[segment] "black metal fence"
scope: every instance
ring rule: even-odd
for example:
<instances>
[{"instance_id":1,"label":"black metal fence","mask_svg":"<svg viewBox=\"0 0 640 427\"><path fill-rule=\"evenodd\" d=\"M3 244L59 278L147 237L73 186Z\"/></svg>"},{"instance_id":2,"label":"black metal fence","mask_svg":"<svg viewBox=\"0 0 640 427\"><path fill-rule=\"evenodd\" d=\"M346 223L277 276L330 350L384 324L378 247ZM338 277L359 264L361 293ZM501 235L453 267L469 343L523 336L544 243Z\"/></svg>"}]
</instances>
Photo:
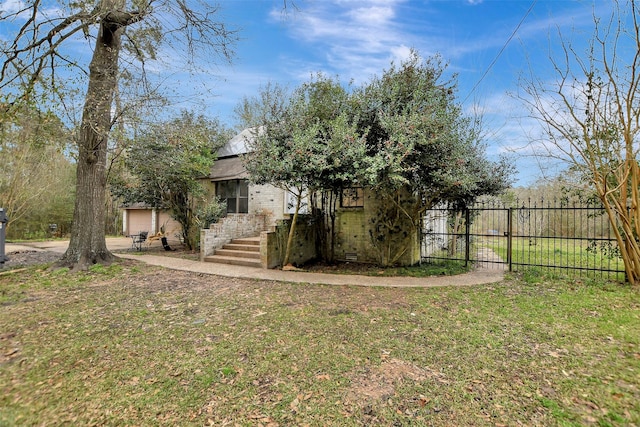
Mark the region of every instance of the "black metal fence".
<instances>
[{"instance_id":1,"label":"black metal fence","mask_svg":"<svg viewBox=\"0 0 640 427\"><path fill-rule=\"evenodd\" d=\"M425 261L444 260L457 260L475 264L482 268L499 268L517 271L532 267L548 269L572 275L594 275L624 281L624 267L614 235L602 206L555 201L536 201L516 202L509 206L499 201L483 202L464 210L434 209L427 211L423 224L422 257Z\"/></svg>"}]
</instances>

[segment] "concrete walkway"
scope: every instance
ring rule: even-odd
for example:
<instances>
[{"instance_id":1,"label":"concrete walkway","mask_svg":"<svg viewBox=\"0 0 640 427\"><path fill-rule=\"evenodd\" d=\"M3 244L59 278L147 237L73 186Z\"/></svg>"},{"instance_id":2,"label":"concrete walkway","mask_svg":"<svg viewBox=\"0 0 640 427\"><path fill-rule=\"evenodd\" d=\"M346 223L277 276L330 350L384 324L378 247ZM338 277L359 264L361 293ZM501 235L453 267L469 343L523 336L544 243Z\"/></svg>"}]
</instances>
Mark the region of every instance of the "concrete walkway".
<instances>
[{"instance_id":1,"label":"concrete walkway","mask_svg":"<svg viewBox=\"0 0 640 427\"><path fill-rule=\"evenodd\" d=\"M264 269L203 262L142 252L132 252L130 253L116 253L117 257L141 261L151 265L159 266L170 269L229 277L301 283L336 285L374 286L385 287L431 287L454 286L470 286L500 282L504 277L503 269L480 268L468 273L454 276L436 276L423 278L409 277L381 277L357 275L328 274L299 271L286 271L271 269ZM50 242L31 242L19 245L7 244L5 250L7 254L22 250L47 250L63 254L68 245L68 241L52 241ZM110 250L115 251L125 250L131 247L131 238L107 238L107 245Z\"/></svg>"}]
</instances>

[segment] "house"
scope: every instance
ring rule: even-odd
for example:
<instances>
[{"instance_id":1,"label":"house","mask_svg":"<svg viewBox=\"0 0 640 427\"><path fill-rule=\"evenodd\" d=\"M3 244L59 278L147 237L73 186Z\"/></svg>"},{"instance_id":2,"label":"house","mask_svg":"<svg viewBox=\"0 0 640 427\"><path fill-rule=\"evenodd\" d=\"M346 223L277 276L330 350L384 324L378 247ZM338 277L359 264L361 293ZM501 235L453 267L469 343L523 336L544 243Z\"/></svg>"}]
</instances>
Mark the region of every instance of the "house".
<instances>
[{"instance_id":1,"label":"house","mask_svg":"<svg viewBox=\"0 0 640 427\"><path fill-rule=\"evenodd\" d=\"M276 186L251 184L241 156L249 152L248 142L254 137L255 130L245 129L220 148L210 174L202 180L211 197L218 196L226 203L226 216L216 223L200 231L200 258L204 261L216 261L272 268L281 265L287 240L288 226L296 204L296 196ZM333 240L332 251L334 260L384 264L412 265L420 261L421 257L441 249L445 243L438 240L446 227L447 217L426 215L421 224L414 224L402 215L388 214L397 200L410 208L415 199L412 194L399 192L391 199L385 194L377 194L373 189L355 187L343 189L337 196L335 217L331 222L330 236L316 236L317 228L306 224L304 214L309 212L309 201L304 202L303 219L297 223L297 234L291 260L296 265L318 257L317 240ZM181 228L166 212L138 204L125 208L123 214L123 233L130 236L146 230L153 235L162 230L176 234ZM429 241L423 235L423 231L429 234ZM249 259L234 260L232 256ZM438 237L433 240L434 232Z\"/></svg>"},{"instance_id":2,"label":"house","mask_svg":"<svg viewBox=\"0 0 640 427\"><path fill-rule=\"evenodd\" d=\"M268 217L268 225L274 225L278 221L289 217L290 209L287 209L286 198L286 192L271 185L250 185L247 174L240 157L248 152L247 143L252 137L252 129L245 129L230 140L217 152L217 159L207 180L210 193L220 197L227 204L227 215L240 214L262 214Z\"/></svg>"},{"instance_id":3,"label":"house","mask_svg":"<svg viewBox=\"0 0 640 427\"><path fill-rule=\"evenodd\" d=\"M284 190L271 185L256 185L250 183L241 157L248 152L247 141L251 140L254 130L246 129L235 136L219 149L210 175L205 182L211 196L218 196L227 206L226 216L217 223L201 231L201 259L207 261L217 261L267 267L266 263L261 264L259 260L249 261L244 259L237 262L225 258L229 251L229 245L232 240L244 239L244 247L252 243L256 245L261 241L257 238L263 232L274 231L279 223L290 218L293 211L292 195ZM237 258L247 254L238 253ZM254 238L253 242L247 240L247 238Z\"/></svg>"},{"instance_id":4,"label":"house","mask_svg":"<svg viewBox=\"0 0 640 427\"><path fill-rule=\"evenodd\" d=\"M295 196L273 185L254 185L249 182L247 173L242 162L242 155L248 152L247 141L251 140L254 131L246 129L233 138L218 151L218 159L214 164L210 175L207 179L211 194L217 195L227 203L227 216L219 222L201 231L201 260L236 263L227 257L232 254L227 250L233 247L232 241L242 239L242 244L236 243L236 247L242 246L246 252L249 237L258 248L252 249L260 255L253 255L255 260L244 264L272 268L281 264L289 226L283 222L292 218ZM379 217L385 209L383 197L371 190L362 188L346 188L340 193L336 208L336 218L334 222L334 260L379 263L386 260L385 256L398 245L402 246L400 256L393 262L405 265L416 264L420 259L420 228L400 223L401 232L389 231ZM296 265L317 257L315 229L299 222L291 260Z\"/></svg>"},{"instance_id":5,"label":"house","mask_svg":"<svg viewBox=\"0 0 640 427\"><path fill-rule=\"evenodd\" d=\"M296 198L293 194L272 185L257 185L250 183L248 174L243 164L242 157L249 149L247 143L253 136L253 130L245 129L227 142L217 153L217 158L209 175L202 181L211 197L217 196L226 203L226 216L216 223L200 231L200 258L204 261L235 263L265 268L271 268L281 265L288 235L288 221L293 215ZM402 220L392 225L384 219L388 207L383 196L370 189L355 187L343 189L336 202L335 220L331 221L333 229L333 258L338 261L349 261L371 263L387 263L410 265L419 262L421 255L421 227ZM129 236L145 231L152 235L162 232L169 233L172 238L179 234L181 227L165 210L155 209L142 204L134 204L123 209L123 234ZM304 218L309 209L308 199L302 212L303 220L298 222L291 263L300 264L318 257L316 227L311 226ZM412 195L406 194L403 200L410 200ZM388 256L392 253L398 253L394 259ZM429 250L424 244L422 251Z\"/></svg>"}]
</instances>

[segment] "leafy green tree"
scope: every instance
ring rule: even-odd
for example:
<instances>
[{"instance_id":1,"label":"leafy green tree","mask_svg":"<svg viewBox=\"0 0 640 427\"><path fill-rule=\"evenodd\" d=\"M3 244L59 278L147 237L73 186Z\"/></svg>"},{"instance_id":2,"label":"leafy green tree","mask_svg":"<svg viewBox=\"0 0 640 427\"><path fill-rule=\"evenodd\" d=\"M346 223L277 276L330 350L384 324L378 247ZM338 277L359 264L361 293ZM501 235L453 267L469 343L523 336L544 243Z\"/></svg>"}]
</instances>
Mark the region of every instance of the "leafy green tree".
<instances>
[{"instance_id":1,"label":"leafy green tree","mask_svg":"<svg viewBox=\"0 0 640 427\"><path fill-rule=\"evenodd\" d=\"M394 65L381 76L351 92L343 88L338 81L321 75L302 85L284 102L273 93L260 95L262 108L243 108L244 113L262 111L261 132L257 134L246 163L251 179L258 183L270 183L301 195L302 189L312 194L329 194L335 197L344 188L359 186L368 188L376 194L378 212L371 219L370 230L372 242L379 250L379 262L384 265L394 264L407 255L409 247L416 247L422 216L427 209L442 203L462 206L485 194L497 194L508 186L511 169L506 161L492 162L487 159L480 136L478 122L464 116L454 98L455 86L452 81L442 81L444 68L437 58L422 62L416 52L398 67ZM290 248L297 215L295 213L287 247ZM329 217L336 204L328 203Z\"/></svg>"},{"instance_id":2,"label":"leafy green tree","mask_svg":"<svg viewBox=\"0 0 640 427\"><path fill-rule=\"evenodd\" d=\"M344 185L352 185L356 180L353 164L364 154L364 139L358 135L357 123L349 116L348 103L349 95L338 81L318 74L310 81L302 85L287 97L278 87L275 91L268 87L253 104L259 106L252 110L260 130L250 142L250 152L245 157L245 165L253 182L259 184L269 183L294 194L297 200L287 242L283 264L288 266L301 203L304 198L321 190L335 192Z\"/></svg>"},{"instance_id":3,"label":"leafy green tree","mask_svg":"<svg viewBox=\"0 0 640 427\"><path fill-rule=\"evenodd\" d=\"M201 211L209 216L217 209L205 205L213 203L205 200L205 192L201 180L209 174L215 158L215 153L229 137L228 133L216 122L190 112L183 112L181 116L169 121L152 125L141 133L134 144L129 147L125 155L125 165L131 177L126 180L115 177L112 183L112 193L128 203L142 202L150 206L169 210L170 214L182 227L182 236L186 246L193 251L197 246L200 226L203 219L198 216Z\"/></svg>"},{"instance_id":4,"label":"leafy green tree","mask_svg":"<svg viewBox=\"0 0 640 427\"><path fill-rule=\"evenodd\" d=\"M6 30L12 31L11 39L0 42L2 57L0 68L0 86L3 109L10 109L23 101L38 99L40 103L55 106L66 83L64 76L89 76L81 122L76 139L77 147L77 177L73 227L69 246L60 264L82 269L99 262L108 263L114 258L105 246L105 205L107 146L110 131L117 118L112 115L114 99L121 71L121 52L125 52L127 63L140 65L127 70L134 75L141 75L147 62L156 59L165 48L173 48L184 55L182 63L186 68L193 67L196 52L204 52L207 58L230 57L229 44L235 35L215 19L217 8L205 2L162 0L99 0L46 2L32 0L18 3L18 7L0 15L0 22ZM83 50L75 48L72 44L83 40L95 42L89 63Z\"/></svg>"},{"instance_id":5,"label":"leafy green tree","mask_svg":"<svg viewBox=\"0 0 640 427\"><path fill-rule=\"evenodd\" d=\"M485 147L481 141L478 121L465 116L455 99L455 80L444 80L445 68L438 57L422 61L415 51L409 58L398 66L394 64L379 77L375 78L355 93L360 110L360 125L363 133L367 135L367 166L361 179L383 199L373 220L371 236L373 243L379 248L381 264L393 264L406 254L419 232L422 217L425 211L439 204L447 204L461 206L471 202L481 195L498 193L508 187L512 169L506 161L492 162L485 157Z\"/></svg>"}]
</instances>

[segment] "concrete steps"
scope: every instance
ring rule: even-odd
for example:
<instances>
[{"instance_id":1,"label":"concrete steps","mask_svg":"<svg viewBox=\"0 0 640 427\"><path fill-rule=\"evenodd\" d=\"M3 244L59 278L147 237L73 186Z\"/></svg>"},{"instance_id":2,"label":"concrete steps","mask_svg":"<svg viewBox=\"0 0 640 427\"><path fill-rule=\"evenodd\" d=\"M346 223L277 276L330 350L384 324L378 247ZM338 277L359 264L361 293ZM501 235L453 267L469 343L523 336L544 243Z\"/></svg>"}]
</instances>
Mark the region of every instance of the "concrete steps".
<instances>
[{"instance_id":1,"label":"concrete steps","mask_svg":"<svg viewBox=\"0 0 640 427\"><path fill-rule=\"evenodd\" d=\"M203 261L208 262L232 265L247 266L261 268L260 257L260 237L251 237L247 238L235 239L221 248L216 250L213 255L205 257Z\"/></svg>"}]
</instances>

